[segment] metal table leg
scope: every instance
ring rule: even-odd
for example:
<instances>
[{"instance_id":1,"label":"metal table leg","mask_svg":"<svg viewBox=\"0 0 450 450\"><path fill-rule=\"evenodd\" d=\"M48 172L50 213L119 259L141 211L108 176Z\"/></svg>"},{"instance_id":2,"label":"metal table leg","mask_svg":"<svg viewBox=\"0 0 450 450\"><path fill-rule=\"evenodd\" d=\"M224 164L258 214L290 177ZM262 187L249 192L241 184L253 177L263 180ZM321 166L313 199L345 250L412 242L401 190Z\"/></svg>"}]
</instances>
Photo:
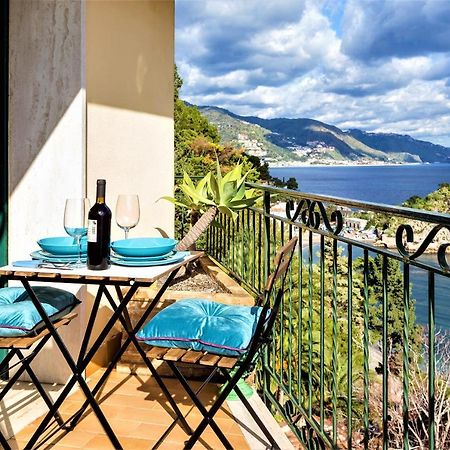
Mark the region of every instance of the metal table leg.
<instances>
[{"instance_id":1,"label":"metal table leg","mask_svg":"<svg viewBox=\"0 0 450 450\"><path fill-rule=\"evenodd\" d=\"M27 280L21 280L30 297L42 318L50 334L54 339L56 344L70 368L73 374L66 386L55 402L52 409L47 414L31 438L26 447L28 449L32 448L46 429L51 419L67 397L75 383L78 383L86 397L86 401L92 408L94 413L100 422L105 432L115 449L122 449L121 445L95 399L86 382L83 377L83 372L89 362L95 354L101 343L112 328L116 319L110 320L100 334L101 340L97 339L86 356L81 362L81 364L76 364L67 348L48 317L46 313ZM98 289L104 289L102 283ZM120 315L121 311L120 305L118 309ZM133 286L129 291L134 291Z\"/></svg>"},{"instance_id":2,"label":"metal table leg","mask_svg":"<svg viewBox=\"0 0 450 450\"><path fill-rule=\"evenodd\" d=\"M110 293L106 290L104 292L110 303L114 311L113 317L116 317L122 324L128 336L106 369L102 376L92 390L94 396L97 394L106 381L109 375L132 341L133 343L151 372L186 431L190 434L192 432L175 402L154 368L146 356L136 339L135 335L144 324L152 311L157 304L177 273L179 268L170 274L161 287L150 304L145 311L133 330L128 330L129 320L124 313L129 302L134 294L134 290L131 294L129 290L124 297L118 289L119 306L116 305ZM88 406L88 402L86 400L80 409L71 419L71 427L75 426ZM132 287L140 287L139 283L135 283Z\"/></svg>"}]
</instances>

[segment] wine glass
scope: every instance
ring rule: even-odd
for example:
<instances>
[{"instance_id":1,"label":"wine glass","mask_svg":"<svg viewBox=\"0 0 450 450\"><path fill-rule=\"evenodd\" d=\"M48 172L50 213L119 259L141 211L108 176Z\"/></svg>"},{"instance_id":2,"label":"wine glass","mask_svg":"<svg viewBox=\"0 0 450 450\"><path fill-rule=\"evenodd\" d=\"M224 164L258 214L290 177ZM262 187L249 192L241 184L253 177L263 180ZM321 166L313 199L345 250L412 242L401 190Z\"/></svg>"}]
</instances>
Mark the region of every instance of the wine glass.
<instances>
[{"instance_id":1,"label":"wine glass","mask_svg":"<svg viewBox=\"0 0 450 450\"><path fill-rule=\"evenodd\" d=\"M88 215L90 208L90 203L88 198L71 198L66 200L64 215L64 227L67 233L76 240L78 251L78 257L74 267L83 267L84 265L81 259L81 238L87 234L88 228Z\"/></svg>"},{"instance_id":2,"label":"wine glass","mask_svg":"<svg viewBox=\"0 0 450 450\"><path fill-rule=\"evenodd\" d=\"M116 221L119 227L123 229L125 233L125 239L129 238L128 237L129 230L137 225L139 221L140 215L139 197L135 194L122 194L118 196L116 207Z\"/></svg>"}]
</instances>

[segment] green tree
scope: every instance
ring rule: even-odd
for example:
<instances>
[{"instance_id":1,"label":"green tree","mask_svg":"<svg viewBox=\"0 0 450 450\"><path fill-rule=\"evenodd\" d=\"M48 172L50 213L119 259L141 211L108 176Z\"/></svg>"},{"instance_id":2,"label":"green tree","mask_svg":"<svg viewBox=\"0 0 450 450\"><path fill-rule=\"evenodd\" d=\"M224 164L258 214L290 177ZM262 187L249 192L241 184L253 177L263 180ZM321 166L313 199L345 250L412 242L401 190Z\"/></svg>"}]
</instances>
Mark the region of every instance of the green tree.
<instances>
[{"instance_id":1,"label":"green tree","mask_svg":"<svg viewBox=\"0 0 450 450\"><path fill-rule=\"evenodd\" d=\"M224 172L228 171L238 164L242 162L244 171L252 171L246 180L254 182L260 181L273 182L280 181L270 176L268 163L262 162L258 157L246 154L242 148L235 148L229 145L220 145L221 138L216 126L208 121L195 106L189 105L180 99L179 95L183 83L175 65L174 80L174 130L175 138L174 142L175 152L175 176L182 176L185 171L192 177L202 177L215 168L215 162L217 157ZM286 185L280 182L281 187Z\"/></svg>"},{"instance_id":2,"label":"green tree","mask_svg":"<svg viewBox=\"0 0 450 450\"><path fill-rule=\"evenodd\" d=\"M217 157L224 172L231 170L237 163L242 163L245 171L252 170L252 173L248 176L249 181L256 181L260 178L251 161L244 155L242 150L220 145L220 136L216 126L210 123L206 117L201 114L197 107L187 104L178 97L183 83L175 66L174 81L174 118L175 176L182 176L184 172L188 173L191 177L202 176L215 169L215 162Z\"/></svg>"},{"instance_id":3,"label":"green tree","mask_svg":"<svg viewBox=\"0 0 450 450\"><path fill-rule=\"evenodd\" d=\"M286 188L292 190L297 190L299 186L298 187L298 183L295 177L291 177L287 180L286 184Z\"/></svg>"},{"instance_id":4,"label":"green tree","mask_svg":"<svg viewBox=\"0 0 450 450\"><path fill-rule=\"evenodd\" d=\"M272 177L270 175L269 170L269 166L267 162L262 162L261 159L256 156L247 154L245 154L246 158L250 161L254 168L258 171L259 175L259 179L262 181L266 181L266 182L270 181Z\"/></svg>"},{"instance_id":5,"label":"green tree","mask_svg":"<svg viewBox=\"0 0 450 450\"><path fill-rule=\"evenodd\" d=\"M195 185L188 174L184 173L183 182L178 186L183 193L181 201L177 198L169 197L162 197L180 207L190 210L191 228L177 246L177 250L185 250L194 246L197 240L213 222L220 212L235 221L238 217L238 212L248 207L253 206L260 196L254 189L246 189L245 182L249 172L242 174L242 164L238 164L223 177L218 160L216 160L216 173L210 172Z\"/></svg>"},{"instance_id":6,"label":"green tree","mask_svg":"<svg viewBox=\"0 0 450 450\"><path fill-rule=\"evenodd\" d=\"M347 258L342 255L342 250L338 247L334 265L334 251L331 242L326 242L323 263L323 273L320 263L309 265L308 249L304 252L302 265L297 257L292 262L292 274L302 273L302 285L300 289L297 283L299 279L295 276L290 280L292 284L289 290L291 297L290 302L286 302L280 320L276 326L274 355L277 372L283 371L286 376L291 370L292 385L304 408L308 410L310 399L313 412L320 414L320 394L322 387L324 407L328 414L332 412L334 395L336 395L338 413L340 418L344 417L348 401L347 394L348 382L352 384L355 390L362 385L363 352L361 344L363 338L363 320L362 311L358 306L363 302L362 291L362 278L357 272L353 277L353 292L352 299L353 307L352 324L348 324L348 273ZM349 377L346 364L341 364L348 359L348 339L350 326L352 331L352 376ZM354 410L362 406L356 395L351 405ZM320 377L321 367L321 358L323 362L323 383ZM322 330L321 321L322 313L324 318ZM323 338L323 354L320 348Z\"/></svg>"},{"instance_id":7,"label":"green tree","mask_svg":"<svg viewBox=\"0 0 450 450\"><path fill-rule=\"evenodd\" d=\"M237 149L230 146L223 146L219 143L221 139L216 126L210 123L206 117L194 106L187 104L180 99L180 92L183 82L175 66L174 79L174 139L175 161L175 176L180 177L185 173L195 180L196 176L202 178L208 173L216 170L216 159L220 164L221 171L225 174L229 172L239 164L243 173L248 173L246 180L253 182L260 181L260 173L249 158L244 154L242 149ZM186 213L177 208L175 219L176 236L180 238L186 235L187 231L183 226L187 221ZM174 194L177 201L183 204L183 200L180 190ZM190 216L190 223L195 222L196 216Z\"/></svg>"}]
</instances>

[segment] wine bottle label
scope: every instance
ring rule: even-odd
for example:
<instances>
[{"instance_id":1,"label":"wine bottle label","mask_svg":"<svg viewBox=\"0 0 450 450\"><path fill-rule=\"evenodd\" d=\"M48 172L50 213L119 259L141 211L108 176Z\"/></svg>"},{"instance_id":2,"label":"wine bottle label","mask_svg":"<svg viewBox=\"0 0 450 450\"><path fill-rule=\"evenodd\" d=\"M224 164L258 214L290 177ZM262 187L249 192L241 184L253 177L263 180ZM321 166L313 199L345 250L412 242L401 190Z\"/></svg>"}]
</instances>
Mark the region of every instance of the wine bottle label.
<instances>
[{"instance_id":1,"label":"wine bottle label","mask_svg":"<svg viewBox=\"0 0 450 450\"><path fill-rule=\"evenodd\" d=\"M97 242L97 220L88 219L88 226L87 241L90 242Z\"/></svg>"}]
</instances>

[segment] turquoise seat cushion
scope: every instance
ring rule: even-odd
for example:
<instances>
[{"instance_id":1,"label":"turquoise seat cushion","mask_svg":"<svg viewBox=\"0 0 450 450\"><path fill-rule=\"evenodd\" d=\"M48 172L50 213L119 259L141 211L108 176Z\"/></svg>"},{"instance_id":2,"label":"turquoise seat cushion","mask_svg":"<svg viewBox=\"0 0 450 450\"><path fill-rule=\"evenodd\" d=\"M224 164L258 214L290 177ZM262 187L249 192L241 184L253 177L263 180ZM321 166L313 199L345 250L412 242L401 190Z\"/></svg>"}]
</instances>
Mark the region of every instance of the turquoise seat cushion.
<instances>
[{"instance_id":1,"label":"turquoise seat cushion","mask_svg":"<svg viewBox=\"0 0 450 450\"><path fill-rule=\"evenodd\" d=\"M33 304L29 295L23 287L9 287L0 289L0 337L12 337L37 334L45 325L42 318ZM52 321L57 320L71 311L81 302L70 292L52 287L39 286L33 288L45 311Z\"/></svg>"},{"instance_id":2,"label":"turquoise seat cushion","mask_svg":"<svg viewBox=\"0 0 450 450\"><path fill-rule=\"evenodd\" d=\"M137 339L151 345L165 347L190 349L209 352L221 355L232 356L239 356L248 349L251 339L254 334L261 311L261 307L236 306L219 303L202 299L185 299L177 302L162 310L143 327L137 334Z\"/></svg>"}]
</instances>

